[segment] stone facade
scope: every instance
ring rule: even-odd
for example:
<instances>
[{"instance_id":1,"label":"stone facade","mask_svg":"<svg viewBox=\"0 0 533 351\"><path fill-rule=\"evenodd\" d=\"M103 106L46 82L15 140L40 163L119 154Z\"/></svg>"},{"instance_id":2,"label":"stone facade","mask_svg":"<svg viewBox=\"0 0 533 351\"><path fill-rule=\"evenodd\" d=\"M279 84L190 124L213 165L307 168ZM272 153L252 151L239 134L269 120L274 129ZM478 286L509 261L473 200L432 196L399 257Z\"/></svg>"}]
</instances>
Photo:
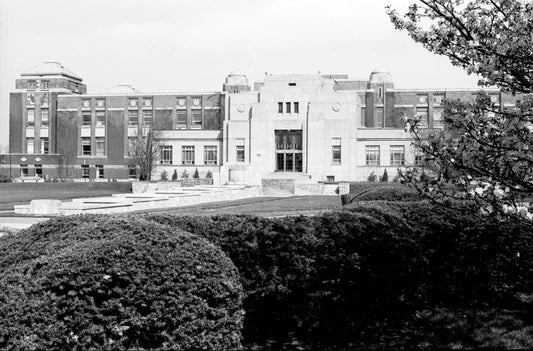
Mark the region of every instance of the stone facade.
<instances>
[{"instance_id":1,"label":"stone facade","mask_svg":"<svg viewBox=\"0 0 533 351\"><path fill-rule=\"evenodd\" d=\"M260 184L266 179L294 179L296 185L367 180L372 173L379 178L386 169L391 181L399 168L416 165L417 155L405 125L405 117L419 115L425 128L443 128L443 99L473 99L478 90L423 90L395 89L391 75L384 69L375 69L368 79L353 79L345 75L265 75L264 81L254 83L253 90L245 75L233 72L227 77L220 92L146 94L126 85L120 85L100 94L87 94L82 79L57 62L46 62L27 71L16 82L16 89L10 96L10 154L1 156L0 173L5 174L9 163L12 177L33 176L98 180L138 178L133 146L135 138L151 129L157 130L162 147L152 178L157 180L165 170L170 180L175 170L180 178L185 172L191 177L197 168L201 178L211 173L215 184L234 183ZM514 105L514 98L490 88L491 99L503 107Z\"/></svg>"}]
</instances>

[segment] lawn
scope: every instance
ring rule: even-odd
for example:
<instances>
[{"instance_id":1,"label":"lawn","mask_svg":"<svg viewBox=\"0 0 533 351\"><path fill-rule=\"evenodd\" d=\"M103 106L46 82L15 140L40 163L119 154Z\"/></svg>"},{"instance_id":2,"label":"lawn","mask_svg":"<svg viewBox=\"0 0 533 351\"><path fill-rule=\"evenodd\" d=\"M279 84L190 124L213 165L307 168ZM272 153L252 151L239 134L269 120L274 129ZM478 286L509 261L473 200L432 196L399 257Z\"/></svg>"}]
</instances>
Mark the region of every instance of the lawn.
<instances>
[{"instance_id":1,"label":"lawn","mask_svg":"<svg viewBox=\"0 0 533 351\"><path fill-rule=\"evenodd\" d=\"M340 196L332 195L334 196L296 196L280 198L276 197L261 197L203 204L173 208L138 211L144 213L155 213L162 212L170 214L183 215L210 215L227 214L236 215L240 214L255 215L269 217L278 217L290 215L314 215L321 212L341 207L341 203Z\"/></svg>"},{"instance_id":2,"label":"lawn","mask_svg":"<svg viewBox=\"0 0 533 351\"><path fill-rule=\"evenodd\" d=\"M15 205L27 203L34 199L53 199L64 200L82 197L107 196L117 193L131 193L131 182L89 182L85 183L75 182L69 182L67 183L0 183L0 210L13 210Z\"/></svg>"}]
</instances>

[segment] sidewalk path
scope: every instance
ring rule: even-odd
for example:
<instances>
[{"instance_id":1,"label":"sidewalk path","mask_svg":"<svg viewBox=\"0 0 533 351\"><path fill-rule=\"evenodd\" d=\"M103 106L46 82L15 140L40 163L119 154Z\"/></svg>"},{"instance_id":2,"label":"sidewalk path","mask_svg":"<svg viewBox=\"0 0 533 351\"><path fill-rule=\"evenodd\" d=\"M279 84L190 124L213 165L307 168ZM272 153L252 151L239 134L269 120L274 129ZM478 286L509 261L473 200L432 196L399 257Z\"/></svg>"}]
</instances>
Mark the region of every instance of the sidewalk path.
<instances>
[{"instance_id":1,"label":"sidewalk path","mask_svg":"<svg viewBox=\"0 0 533 351\"><path fill-rule=\"evenodd\" d=\"M50 219L47 217L0 217L0 235L2 232L2 228L13 229L18 230L26 228L32 225Z\"/></svg>"}]
</instances>

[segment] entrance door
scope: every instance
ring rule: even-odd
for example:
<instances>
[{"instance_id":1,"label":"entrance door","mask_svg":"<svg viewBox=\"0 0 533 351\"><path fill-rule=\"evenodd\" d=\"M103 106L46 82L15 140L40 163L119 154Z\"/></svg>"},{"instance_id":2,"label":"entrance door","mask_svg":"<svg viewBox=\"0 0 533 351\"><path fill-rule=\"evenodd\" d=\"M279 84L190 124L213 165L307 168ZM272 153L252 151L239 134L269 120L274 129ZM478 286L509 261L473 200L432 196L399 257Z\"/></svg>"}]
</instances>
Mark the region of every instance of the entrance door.
<instances>
[{"instance_id":1,"label":"entrance door","mask_svg":"<svg viewBox=\"0 0 533 351\"><path fill-rule=\"evenodd\" d=\"M276 144L276 172L302 172L302 130L275 130Z\"/></svg>"}]
</instances>

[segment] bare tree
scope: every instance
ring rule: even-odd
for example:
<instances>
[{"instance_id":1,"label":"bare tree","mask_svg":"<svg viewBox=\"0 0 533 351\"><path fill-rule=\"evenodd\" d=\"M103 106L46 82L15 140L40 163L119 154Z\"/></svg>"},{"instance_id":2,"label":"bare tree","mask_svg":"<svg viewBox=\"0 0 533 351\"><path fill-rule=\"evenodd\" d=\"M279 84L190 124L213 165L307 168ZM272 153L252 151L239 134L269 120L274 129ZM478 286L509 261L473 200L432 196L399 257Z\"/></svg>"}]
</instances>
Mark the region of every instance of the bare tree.
<instances>
[{"instance_id":1,"label":"bare tree","mask_svg":"<svg viewBox=\"0 0 533 351\"><path fill-rule=\"evenodd\" d=\"M160 148L162 141L161 130L147 129L142 135L138 135L134 140L134 146L135 154L134 158L135 164L139 166L140 170L140 180L151 180L152 172L160 155Z\"/></svg>"}]
</instances>

